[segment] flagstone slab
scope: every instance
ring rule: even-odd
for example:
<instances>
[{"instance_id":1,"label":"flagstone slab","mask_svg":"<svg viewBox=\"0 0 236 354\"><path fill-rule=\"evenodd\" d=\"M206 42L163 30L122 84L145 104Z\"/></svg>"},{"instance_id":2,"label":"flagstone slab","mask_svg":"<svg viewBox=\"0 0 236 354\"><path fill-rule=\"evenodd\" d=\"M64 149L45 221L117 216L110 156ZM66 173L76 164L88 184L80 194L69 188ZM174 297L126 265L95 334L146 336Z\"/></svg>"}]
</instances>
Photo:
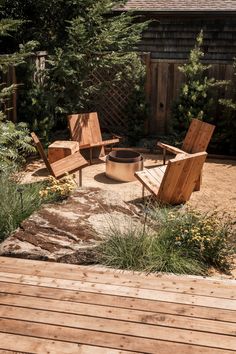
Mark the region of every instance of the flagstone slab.
<instances>
[{"instance_id":1,"label":"flagstone slab","mask_svg":"<svg viewBox=\"0 0 236 354\"><path fill-rule=\"evenodd\" d=\"M80 264L89 264L96 261L96 256L95 249L102 240L108 235L111 228L117 227L121 228L126 227L128 223L138 222L137 211L135 207L122 201L118 195L111 191L105 191L98 188L83 189L78 190L66 200L60 203L50 204L45 205L38 211L33 213L29 218L22 222L18 229L4 241L0 245L0 255L9 256L13 256L32 259L39 259Z\"/></svg>"}]
</instances>

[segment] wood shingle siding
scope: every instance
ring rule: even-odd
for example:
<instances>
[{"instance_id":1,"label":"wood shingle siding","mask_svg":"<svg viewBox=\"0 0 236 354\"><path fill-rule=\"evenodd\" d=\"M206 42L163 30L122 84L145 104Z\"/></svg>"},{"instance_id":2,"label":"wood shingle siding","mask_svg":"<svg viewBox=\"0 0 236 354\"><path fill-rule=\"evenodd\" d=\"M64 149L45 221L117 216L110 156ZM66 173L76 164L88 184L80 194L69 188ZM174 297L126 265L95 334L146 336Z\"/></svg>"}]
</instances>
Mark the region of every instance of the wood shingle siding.
<instances>
[{"instance_id":1,"label":"wood shingle siding","mask_svg":"<svg viewBox=\"0 0 236 354\"><path fill-rule=\"evenodd\" d=\"M143 52L151 52L151 59L187 59L190 51L195 45L196 38L200 31L203 30L204 38L203 48L205 53L204 59L211 62L220 61L224 61L231 62L236 55L236 16L233 18L215 18L211 19L207 17L202 18L198 16L196 17L175 17L177 16L162 17L155 16L154 20L143 34L142 39L138 46L138 49Z\"/></svg>"}]
</instances>

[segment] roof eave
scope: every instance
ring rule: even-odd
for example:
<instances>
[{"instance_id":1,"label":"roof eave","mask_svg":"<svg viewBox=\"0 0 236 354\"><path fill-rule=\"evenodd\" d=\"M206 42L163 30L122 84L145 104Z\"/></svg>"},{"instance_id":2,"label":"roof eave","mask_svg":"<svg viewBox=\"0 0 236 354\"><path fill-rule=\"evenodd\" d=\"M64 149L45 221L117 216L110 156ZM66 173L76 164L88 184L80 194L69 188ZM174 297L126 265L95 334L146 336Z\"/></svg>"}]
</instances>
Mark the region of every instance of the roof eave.
<instances>
[{"instance_id":1,"label":"roof eave","mask_svg":"<svg viewBox=\"0 0 236 354\"><path fill-rule=\"evenodd\" d=\"M113 9L114 12L128 12L128 11L132 12L136 14L151 14L149 13L158 14L166 14L170 15L171 14L200 15L210 15L208 14L215 15L235 15L236 13L236 9L234 10L226 10L228 9L222 10L213 10L209 9L205 10L186 10L180 9L182 10L176 9Z\"/></svg>"}]
</instances>

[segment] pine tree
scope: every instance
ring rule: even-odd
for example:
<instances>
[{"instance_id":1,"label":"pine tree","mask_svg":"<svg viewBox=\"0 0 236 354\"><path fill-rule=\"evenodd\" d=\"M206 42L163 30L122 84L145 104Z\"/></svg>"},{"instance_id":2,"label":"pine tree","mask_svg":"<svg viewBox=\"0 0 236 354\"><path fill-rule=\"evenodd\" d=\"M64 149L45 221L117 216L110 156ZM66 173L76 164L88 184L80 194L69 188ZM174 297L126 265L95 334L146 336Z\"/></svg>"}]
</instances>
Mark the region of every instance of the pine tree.
<instances>
[{"instance_id":1,"label":"pine tree","mask_svg":"<svg viewBox=\"0 0 236 354\"><path fill-rule=\"evenodd\" d=\"M175 130L185 132L189 125L192 118L197 118L201 120L209 120L212 118L209 116L210 108L213 102L213 98L211 98L210 91L211 87L221 86L225 84L225 82L217 80L213 78L208 78L206 72L212 65L205 65L201 62L204 57L204 53L202 49L203 39L203 30L197 37L195 47L191 50L188 62L178 68L183 73L185 81L181 88L179 96L173 107L173 126Z\"/></svg>"}]
</instances>

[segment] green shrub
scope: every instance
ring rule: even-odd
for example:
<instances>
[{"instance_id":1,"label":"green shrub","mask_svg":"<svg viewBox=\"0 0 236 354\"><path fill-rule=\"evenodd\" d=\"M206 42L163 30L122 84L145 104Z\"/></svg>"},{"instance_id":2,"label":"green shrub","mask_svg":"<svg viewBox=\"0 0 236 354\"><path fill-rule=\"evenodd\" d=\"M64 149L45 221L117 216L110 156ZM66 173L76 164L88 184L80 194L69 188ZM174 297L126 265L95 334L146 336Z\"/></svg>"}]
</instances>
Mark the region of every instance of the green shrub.
<instances>
[{"instance_id":1,"label":"green shrub","mask_svg":"<svg viewBox=\"0 0 236 354\"><path fill-rule=\"evenodd\" d=\"M107 238L98 249L100 262L106 265L122 269L129 269L150 272L155 272L160 271L167 272L193 274L207 274L209 268L213 266L225 272L229 271L231 264L231 258L229 238L232 236L232 230L231 223L227 221L220 223L216 213L205 215L192 210L156 208L149 211L149 222L151 226L147 232L139 227L135 228L128 228L125 233L118 229L112 228Z\"/></svg>"},{"instance_id":2,"label":"green shrub","mask_svg":"<svg viewBox=\"0 0 236 354\"><path fill-rule=\"evenodd\" d=\"M15 124L10 121L0 121L0 170L10 166L18 166L24 163L27 156L35 151L35 149L32 145L32 140L29 134L29 131L27 127L26 123L21 123Z\"/></svg>"}]
</instances>

